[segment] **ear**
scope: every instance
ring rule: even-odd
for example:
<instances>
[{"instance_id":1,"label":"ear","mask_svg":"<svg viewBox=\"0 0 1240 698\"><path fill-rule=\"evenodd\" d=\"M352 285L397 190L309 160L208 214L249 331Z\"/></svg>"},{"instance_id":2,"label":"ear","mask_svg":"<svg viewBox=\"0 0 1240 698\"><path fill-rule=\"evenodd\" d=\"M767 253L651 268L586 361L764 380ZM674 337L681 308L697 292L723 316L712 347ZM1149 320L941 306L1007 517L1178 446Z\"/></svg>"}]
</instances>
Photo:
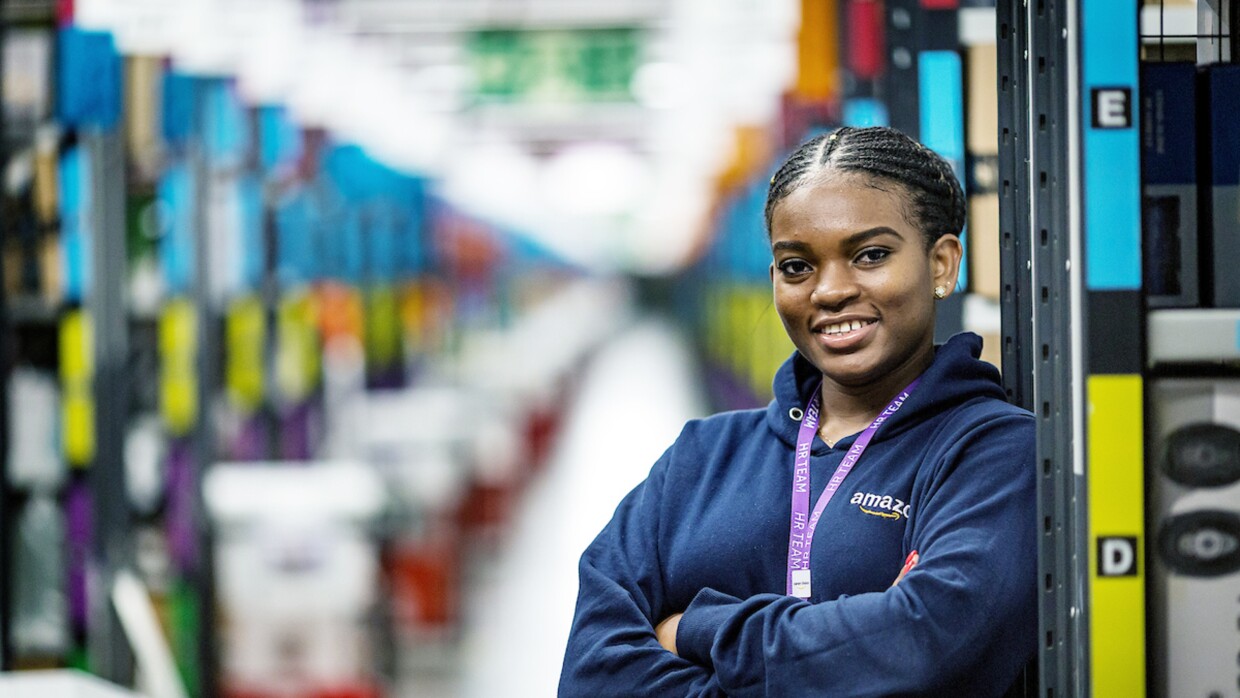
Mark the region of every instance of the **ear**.
<instances>
[{"instance_id":1,"label":"ear","mask_svg":"<svg viewBox=\"0 0 1240 698\"><path fill-rule=\"evenodd\" d=\"M954 290L957 284L960 265L962 258L962 245L957 235L942 235L933 245L929 253L930 270L932 275L933 286L945 286L948 290L948 296Z\"/></svg>"}]
</instances>

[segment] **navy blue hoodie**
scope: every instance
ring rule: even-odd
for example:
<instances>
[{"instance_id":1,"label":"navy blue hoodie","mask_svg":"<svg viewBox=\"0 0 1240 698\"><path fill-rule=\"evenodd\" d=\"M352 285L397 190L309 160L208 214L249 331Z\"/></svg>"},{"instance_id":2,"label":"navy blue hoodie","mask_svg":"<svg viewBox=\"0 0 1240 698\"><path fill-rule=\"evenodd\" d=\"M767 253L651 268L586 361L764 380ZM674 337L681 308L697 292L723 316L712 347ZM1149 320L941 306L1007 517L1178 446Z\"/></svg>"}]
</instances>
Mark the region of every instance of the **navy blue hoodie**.
<instances>
[{"instance_id":1,"label":"navy blue hoodie","mask_svg":"<svg viewBox=\"0 0 1240 698\"><path fill-rule=\"evenodd\" d=\"M901 409L882 426L821 517L812 549L813 597L803 600L785 595L791 488L799 412L822 377L814 367L796 353L779 369L774 382L775 399L765 409L731 412L689 422L646 479L621 502L613 518L581 557L579 594L559 687L561 696L879 696L910 695L999 696L1011 686L1036 647L1036 543L1034 421L1031 414L1005 403L995 368L979 360L981 338L962 333L937 349L933 363ZM856 435L829 446L817 438L811 452L811 503L817 498ZM676 612L684 612L677 635L678 657L659 647L653 626ZM921 560L897 586L890 586L913 549Z\"/></svg>"}]
</instances>

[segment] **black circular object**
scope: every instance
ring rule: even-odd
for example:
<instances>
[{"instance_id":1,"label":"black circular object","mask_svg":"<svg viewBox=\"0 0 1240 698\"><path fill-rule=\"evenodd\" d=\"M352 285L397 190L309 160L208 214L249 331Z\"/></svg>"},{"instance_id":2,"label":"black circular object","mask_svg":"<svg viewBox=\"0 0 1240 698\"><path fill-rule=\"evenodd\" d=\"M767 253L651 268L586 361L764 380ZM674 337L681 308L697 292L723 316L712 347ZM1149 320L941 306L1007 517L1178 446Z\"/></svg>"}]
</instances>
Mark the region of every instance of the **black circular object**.
<instances>
[{"instance_id":1,"label":"black circular object","mask_svg":"<svg viewBox=\"0 0 1240 698\"><path fill-rule=\"evenodd\" d=\"M1168 477L1178 483L1194 487L1217 487L1240 482L1240 431L1221 424L1201 423L1187 425L1176 430L1168 437L1164 462L1164 469Z\"/></svg>"},{"instance_id":2,"label":"black circular object","mask_svg":"<svg viewBox=\"0 0 1240 698\"><path fill-rule=\"evenodd\" d=\"M1234 512L1215 510L1202 510L1175 516L1166 521L1160 529L1158 543L1160 555L1165 563L1174 571L1187 576L1213 577L1240 572L1240 516Z\"/></svg>"}]
</instances>

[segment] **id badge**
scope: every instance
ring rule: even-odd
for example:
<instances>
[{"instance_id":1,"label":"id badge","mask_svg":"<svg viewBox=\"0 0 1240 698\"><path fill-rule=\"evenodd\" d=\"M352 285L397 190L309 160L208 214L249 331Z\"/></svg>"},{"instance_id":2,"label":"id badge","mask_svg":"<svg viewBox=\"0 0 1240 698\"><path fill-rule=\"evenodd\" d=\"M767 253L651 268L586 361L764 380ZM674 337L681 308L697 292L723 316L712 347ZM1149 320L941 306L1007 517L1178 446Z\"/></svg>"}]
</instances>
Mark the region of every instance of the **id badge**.
<instances>
[{"instance_id":1,"label":"id badge","mask_svg":"<svg viewBox=\"0 0 1240 698\"><path fill-rule=\"evenodd\" d=\"M798 598L807 599L811 596L811 574L809 569L792 570L792 595Z\"/></svg>"}]
</instances>

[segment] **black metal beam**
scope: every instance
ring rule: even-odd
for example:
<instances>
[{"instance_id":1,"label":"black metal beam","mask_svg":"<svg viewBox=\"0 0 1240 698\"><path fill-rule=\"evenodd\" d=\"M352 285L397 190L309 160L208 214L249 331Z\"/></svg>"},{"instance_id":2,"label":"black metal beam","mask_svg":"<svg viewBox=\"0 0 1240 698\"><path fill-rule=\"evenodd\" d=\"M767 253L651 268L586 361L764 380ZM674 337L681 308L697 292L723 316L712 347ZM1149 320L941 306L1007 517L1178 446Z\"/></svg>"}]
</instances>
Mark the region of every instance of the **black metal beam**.
<instances>
[{"instance_id":1,"label":"black metal beam","mask_svg":"<svg viewBox=\"0 0 1240 698\"><path fill-rule=\"evenodd\" d=\"M12 670L13 666L11 610L12 612L10 575L13 568L12 534L15 528L8 474L8 453L9 449L8 418L9 407L8 385L12 364L12 329L9 323L4 265L0 264L0 671ZM0 76L4 73L4 48L8 33L7 0L0 0ZM0 171L6 171L9 159L5 110L0 109ZM8 207L0 207L0 250L5 250L14 225L5 212ZM0 81L0 106L4 103L3 81Z\"/></svg>"},{"instance_id":2,"label":"black metal beam","mask_svg":"<svg viewBox=\"0 0 1240 698\"><path fill-rule=\"evenodd\" d=\"M194 105L195 121L189 154L195 191L193 221L195 270L192 291L197 317L197 346L198 418L193 435L194 467L193 519L197 528L199 558L190 580L197 593L199 685L197 696L218 696L218 659L215 617L216 597L213 538L211 525L203 496L203 482L206 471L216 459L215 432L212 418L214 397L219 391L221 339L213 301L211 276L213 247L208 234L206 202L210 201L212 167L203 141L207 116L204 79L196 84Z\"/></svg>"},{"instance_id":3,"label":"black metal beam","mask_svg":"<svg viewBox=\"0 0 1240 698\"><path fill-rule=\"evenodd\" d=\"M1003 383L1009 402L1033 411L1032 366L1027 353L1020 350L1031 342L1032 316L1028 300L1032 294L1032 280L1029 265L1030 220L1027 205L1029 194L1029 174L1027 164L1027 134L1018 122L1028 113L1028 58L1026 52L1027 19L1021 3L1016 0L998 0L996 19L997 27L999 158L1001 305Z\"/></svg>"},{"instance_id":4,"label":"black metal beam","mask_svg":"<svg viewBox=\"0 0 1240 698\"><path fill-rule=\"evenodd\" d=\"M91 153L91 180L94 193L92 263L94 280L84 299L92 321L94 350L95 456L89 475L94 504L93 567L101 583L90 596L91 620L88 640L92 669L104 678L121 685L132 685L134 672L132 651L109 596L116 573L130 566L134 557L124 455L126 420L130 410L128 319L126 296L126 250L124 160L123 144L119 129L106 131L91 127L82 140Z\"/></svg>"},{"instance_id":5,"label":"black metal beam","mask_svg":"<svg viewBox=\"0 0 1240 698\"><path fill-rule=\"evenodd\" d=\"M1080 292L1072 281L1084 267L1071 232L1075 181L1070 154L1076 141L1071 110L1078 108L1070 94L1077 65L1069 44L1069 32L1076 33L1076 13L1069 0L997 0L997 16L1000 167L1000 225L1004 387L1010 401L1033 411L1038 421L1037 437L1039 557L1039 696L1088 695L1088 629L1085 578L1087 571L1085 477L1075 465L1079 412L1073 381L1075 365L1074 337L1086 334L1086 309L1073 301Z\"/></svg>"},{"instance_id":6,"label":"black metal beam","mask_svg":"<svg viewBox=\"0 0 1240 698\"><path fill-rule=\"evenodd\" d=\"M1080 291L1072 281L1085 268L1072 238L1076 173L1071 171L1070 153L1077 140L1072 115L1078 106L1069 96L1078 67L1067 40L1077 34L1077 15L1069 0L1030 0L1026 3L1029 109L1015 123L1026 134L1029 151L1029 190L1032 202L1029 243L1033 294L1023 302L1033 308L1033 340L1020 347L1033 369L1034 408L1038 419L1037 458L1040 467L1039 514L1042 533L1038 560L1043 599L1040 611L1040 684L1045 693L1063 696L1088 694L1089 643L1087 616L1086 480L1075 461L1076 440L1085 438L1077 429L1078 411L1073 382L1076 356L1073 350L1074 334L1084 334L1084 307L1074 316L1074 304Z\"/></svg>"}]
</instances>

